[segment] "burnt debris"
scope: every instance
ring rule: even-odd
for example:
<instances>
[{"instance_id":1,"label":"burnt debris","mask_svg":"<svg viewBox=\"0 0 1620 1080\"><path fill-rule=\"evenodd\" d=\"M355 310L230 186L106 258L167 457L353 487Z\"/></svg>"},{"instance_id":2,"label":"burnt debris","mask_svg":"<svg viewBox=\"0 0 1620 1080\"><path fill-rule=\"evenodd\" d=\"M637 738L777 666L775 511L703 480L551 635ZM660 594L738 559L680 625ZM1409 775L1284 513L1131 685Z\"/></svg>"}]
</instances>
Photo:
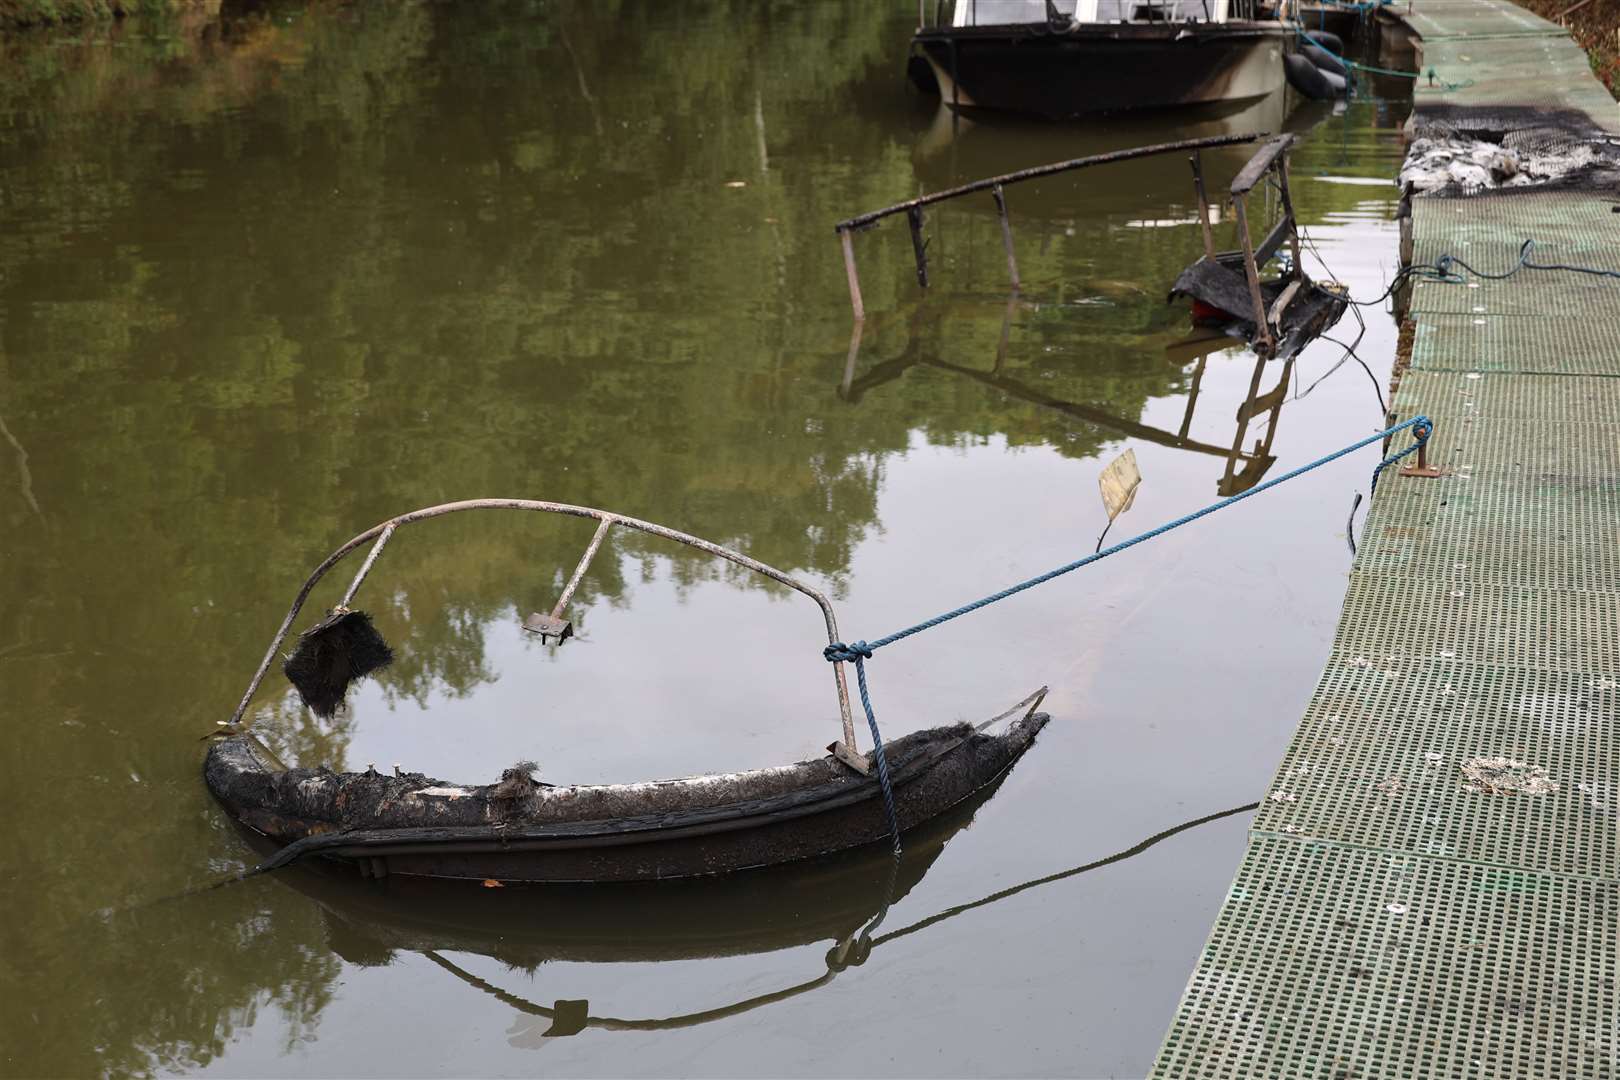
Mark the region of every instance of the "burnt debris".
<instances>
[{"instance_id":1,"label":"burnt debris","mask_svg":"<svg viewBox=\"0 0 1620 1080\"><path fill-rule=\"evenodd\" d=\"M301 634L293 654L285 659L282 669L309 708L321 718L331 717L343 702L350 684L390 664L393 658L392 650L373 625L369 613L337 609Z\"/></svg>"},{"instance_id":2,"label":"burnt debris","mask_svg":"<svg viewBox=\"0 0 1620 1080\"><path fill-rule=\"evenodd\" d=\"M1576 110L1515 106L1434 105L1421 108L1413 115L1408 153L1400 173L1400 183L1408 192L1439 197L1466 197L1531 189L1620 192L1620 136L1596 126L1587 115Z\"/></svg>"},{"instance_id":3,"label":"burnt debris","mask_svg":"<svg viewBox=\"0 0 1620 1080\"><path fill-rule=\"evenodd\" d=\"M1339 320L1349 301L1341 287L1319 285L1305 276L1301 263L1301 241L1290 193L1288 153L1296 138L1288 134L1271 140L1258 150L1230 184L1229 199L1240 249L1217 253L1201 167L1196 155L1190 160L1206 254L1182 272L1170 289L1168 300L1191 298L1194 323L1217 328L1231 336L1247 342L1263 357L1289 359ZM1275 187L1283 213L1257 246L1250 237L1246 200L1256 188ZM1290 256L1280 277L1269 280L1261 278L1269 264L1287 245Z\"/></svg>"}]
</instances>

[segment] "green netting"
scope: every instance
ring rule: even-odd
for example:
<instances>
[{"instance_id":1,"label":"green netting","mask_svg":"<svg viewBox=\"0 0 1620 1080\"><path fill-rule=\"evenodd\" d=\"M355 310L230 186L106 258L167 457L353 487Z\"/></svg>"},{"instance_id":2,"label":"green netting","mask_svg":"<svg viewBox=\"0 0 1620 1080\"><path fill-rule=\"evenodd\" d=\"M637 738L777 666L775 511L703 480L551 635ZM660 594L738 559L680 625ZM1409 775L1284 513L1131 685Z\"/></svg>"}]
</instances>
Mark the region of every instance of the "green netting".
<instances>
[{"instance_id":1,"label":"green netting","mask_svg":"<svg viewBox=\"0 0 1620 1080\"><path fill-rule=\"evenodd\" d=\"M1408 379L1425 372L1499 373L1620 376L1620 318L1584 319L1505 317L1474 313L1449 315L1425 313L1415 316L1415 335ZM1582 380L1582 384L1598 392L1591 380ZM1538 379L1536 385L1555 385ZM1422 383L1413 382L1414 393ZM1435 401L1431 394L1422 400ZM1620 301L1620 287L1615 300Z\"/></svg>"},{"instance_id":2,"label":"green netting","mask_svg":"<svg viewBox=\"0 0 1620 1080\"><path fill-rule=\"evenodd\" d=\"M1440 314L1487 316L1552 316L1564 319L1602 320L1615 318L1620 311L1620 282L1570 273L1529 271L1504 281L1472 281L1466 285L1419 281L1414 284L1409 311L1415 315ZM1620 268L1620 262L1602 262L1591 260L1594 264ZM1460 248L1467 260L1469 248Z\"/></svg>"},{"instance_id":3,"label":"green netting","mask_svg":"<svg viewBox=\"0 0 1620 1080\"><path fill-rule=\"evenodd\" d=\"M1258 836L1252 843L1189 985L1152 1075L1159 1078L1199 1077L1226 1080L1364 1080L1405 1077L1455 1080L1541 1078L1612 1078L1616 1071L1616 925L1620 892L1618 885Z\"/></svg>"},{"instance_id":4,"label":"green netting","mask_svg":"<svg viewBox=\"0 0 1620 1080\"><path fill-rule=\"evenodd\" d=\"M1540 871L1613 879L1620 874L1620 834L1614 819L1620 758L1613 736L1620 696L1614 677L1468 663L1459 659L1415 660L1401 655L1393 638L1386 651L1334 653L1253 826L1255 831ZM1490 794L1472 790L1462 770L1466 762L1504 757L1542 771L1557 789L1544 794Z\"/></svg>"},{"instance_id":5,"label":"green netting","mask_svg":"<svg viewBox=\"0 0 1620 1080\"><path fill-rule=\"evenodd\" d=\"M1386 474L1361 526L1359 550L1329 661L1253 828L1249 849L1161 1050L1154 1076L1228 1078L1620 1078L1620 823L1620 378L1620 282L1527 270L1507 282L1415 286L1413 363L1395 398L1397 420L1423 412L1437 420L1429 458L1452 472L1436 480ZM1504 0L1419 0L1413 19L1442 78L1476 80L1428 101L1579 108L1608 130L1620 129L1620 114L1561 30ZM1416 260L1452 253L1490 271L1511 266L1525 237L1539 241L1533 259L1620 268L1620 222L1607 199L1569 192L1413 201ZM1511 759L1532 789L1495 792L1468 768L1485 759Z\"/></svg>"},{"instance_id":6,"label":"green netting","mask_svg":"<svg viewBox=\"0 0 1620 1080\"><path fill-rule=\"evenodd\" d=\"M1572 376L1558 379L1501 372L1449 372L1411 371L1402 378L1398 398L1404 410L1426 413L1443 426L1478 421L1540 421L1552 424L1602 424L1620 432L1620 381L1611 377ZM1589 432L1560 430L1551 433L1556 437L1576 440L1589 437ZM1620 326L1608 323L1607 333L1620 336ZM1526 323L1536 327L1540 320L1498 320ZM1614 441L1610 433L1605 431L1603 439Z\"/></svg>"},{"instance_id":7,"label":"green netting","mask_svg":"<svg viewBox=\"0 0 1620 1080\"><path fill-rule=\"evenodd\" d=\"M1401 678L1407 664L1441 664L1447 661L1503 667L1532 668L1542 672L1599 676L1611 680L1620 675L1620 635L1588 632L1594 626L1620 627L1620 592L1493 584L1478 581L1467 562L1464 568L1435 581L1363 570L1352 575L1345 611L1333 645L1336 659L1352 663L1364 662Z\"/></svg>"},{"instance_id":8,"label":"green netting","mask_svg":"<svg viewBox=\"0 0 1620 1080\"><path fill-rule=\"evenodd\" d=\"M1555 24L1513 4L1489 0L1414 0L1407 11L1399 12L1424 38L1482 33L1497 34L1504 32L1567 35L1566 31Z\"/></svg>"},{"instance_id":9,"label":"green netting","mask_svg":"<svg viewBox=\"0 0 1620 1080\"><path fill-rule=\"evenodd\" d=\"M1490 478L1422 480L1391 477L1384 481L1360 531L1357 572L1425 581L1457 590L1473 584L1595 591L1620 591L1620 480Z\"/></svg>"}]
</instances>

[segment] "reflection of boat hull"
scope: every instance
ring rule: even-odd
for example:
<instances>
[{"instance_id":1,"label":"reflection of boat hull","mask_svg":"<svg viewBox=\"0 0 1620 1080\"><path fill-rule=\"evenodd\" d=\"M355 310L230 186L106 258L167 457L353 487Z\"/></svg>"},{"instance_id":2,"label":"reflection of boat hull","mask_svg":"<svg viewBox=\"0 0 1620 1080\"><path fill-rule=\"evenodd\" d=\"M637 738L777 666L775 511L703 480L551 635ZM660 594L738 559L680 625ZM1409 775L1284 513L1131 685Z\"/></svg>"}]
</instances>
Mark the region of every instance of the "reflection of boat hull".
<instances>
[{"instance_id":1,"label":"reflection of boat hull","mask_svg":"<svg viewBox=\"0 0 1620 1080\"><path fill-rule=\"evenodd\" d=\"M774 769L646 784L554 787L537 786L514 795L506 784L459 788L414 773L399 777L284 768L251 736L231 736L212 745L204 772L210 788L238 822L278 844L296 846L297 853L351 861L367 876L411 875L514 881L579 882L655 880L699 876L783 864L860 847L888 836L877 777L858 775L831 757ZM888 753L898 819L903 831L922 825L973 795L1005 772L1030 745L1048 717L1033 712L1012 723L1004 735L986 735L967 725L916 732L890 743Z\"/></svg>"},{"instance_id":2,"label":"reflection of boat hull","mask_svg":"<svg viewBox=\"0 0 1620 1080\"><path fill-rule=\"evenodd\" d=\"M513 967L530 968L545 961L648 962L760 953L844 938L870 920L879 910L904 898L930 868L951 838L969 823L1000 781L995 780L960 804L907 834L899 864L885 846L724 876L603 886L558 884L470 890L453 883L404 876L366 882L337 866L293 867L279 879L319 902L326 913L330 943L340 954L360 961L381 962L393 951L449 950L487 955Z\"/></svg>"},{"instance_id":3,"label":"reflection of boat hull","mask_svg":"<svg viewBox=\"0 0 1620 1080\"><path fill-rule=\"evenodd\" d=\"M1248 23L1198 24L1097 24L1083 24L1071 32L1050 32L1044 24L931 28L919 30L912 39L933 68L944 101L963 109L983 109L1039 115L1058 119L1093 113L1170 107L1260 98L1282 85L1285 32L1278 24Z\"/></svg>"}]
</instances>

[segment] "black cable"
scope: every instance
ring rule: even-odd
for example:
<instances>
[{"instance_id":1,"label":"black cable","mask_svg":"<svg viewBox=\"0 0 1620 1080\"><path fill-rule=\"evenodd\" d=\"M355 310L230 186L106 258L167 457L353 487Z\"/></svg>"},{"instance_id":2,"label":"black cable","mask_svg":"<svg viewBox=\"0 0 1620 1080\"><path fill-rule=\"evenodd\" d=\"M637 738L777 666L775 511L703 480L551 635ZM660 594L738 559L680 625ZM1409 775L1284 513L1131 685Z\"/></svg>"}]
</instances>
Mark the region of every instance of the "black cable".
<instances>
[{"instance_id":1,"label":"black cable","mask_svg":"<svg viewBox=\"0 0 1620 1080\"><path fill-rule=\"evenodd\" d=\"M1465 284L1469 279L1453 269L1459 267L1474 277L1487 280L1507 280L1522 270L1561 271L1580 273L1592 276L1620 279L1620 271L1560 263L1544 264L1531 261L1530 253L1535 244L1534 239L1525 239L1521 245L1515 264L1505 272L1495 273L1478 270L1458 256L1447 254L1440 256L1434 263L1412 264L1399 271L1383 294L1371 301L1359 301L1348 297L1350 303L1357 306L1372 306L1380 304L1408 279L1414 277L1451 284Z\"/></svg>"},{"instance_id":2,"label":"black cable","mask_svg":"<svg viewBox=\"0 0 1620 1080\"><path fill-rule=\"evenodd\" d=\"M1388 414L1388 407L1383 397L1381 384L1366 361L1361 358L1352 345L1347 345L1335 338L1324 334L1322 338L1344 349L1347 356L1356 360L1366 373L1372 382L1382 410L1384 415ZM1359 336L1357 341L1359 345Z\"/></svg>"}]
</instances>

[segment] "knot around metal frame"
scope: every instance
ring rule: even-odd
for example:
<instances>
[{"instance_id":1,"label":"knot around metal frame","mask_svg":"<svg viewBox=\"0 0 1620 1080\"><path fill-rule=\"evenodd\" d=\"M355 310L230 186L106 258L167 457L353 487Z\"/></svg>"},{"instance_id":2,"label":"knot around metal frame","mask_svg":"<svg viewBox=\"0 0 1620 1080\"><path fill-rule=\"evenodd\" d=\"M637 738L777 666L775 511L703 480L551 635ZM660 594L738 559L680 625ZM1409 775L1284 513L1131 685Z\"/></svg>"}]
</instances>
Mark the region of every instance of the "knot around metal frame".
<instances>
[{"instance_id":1,"label":"knot around metal frame","mask_svg":"<svg viewBox=\"0 0 1620 1080\"><path fill-rule=\"evenodd\" d=\"M853 662L873 658L873 649L864 641L858 641L852 644L846 644L842 642L834 642L823 649L824 658L830 662Z\"/></svg>"}]
</instances>

